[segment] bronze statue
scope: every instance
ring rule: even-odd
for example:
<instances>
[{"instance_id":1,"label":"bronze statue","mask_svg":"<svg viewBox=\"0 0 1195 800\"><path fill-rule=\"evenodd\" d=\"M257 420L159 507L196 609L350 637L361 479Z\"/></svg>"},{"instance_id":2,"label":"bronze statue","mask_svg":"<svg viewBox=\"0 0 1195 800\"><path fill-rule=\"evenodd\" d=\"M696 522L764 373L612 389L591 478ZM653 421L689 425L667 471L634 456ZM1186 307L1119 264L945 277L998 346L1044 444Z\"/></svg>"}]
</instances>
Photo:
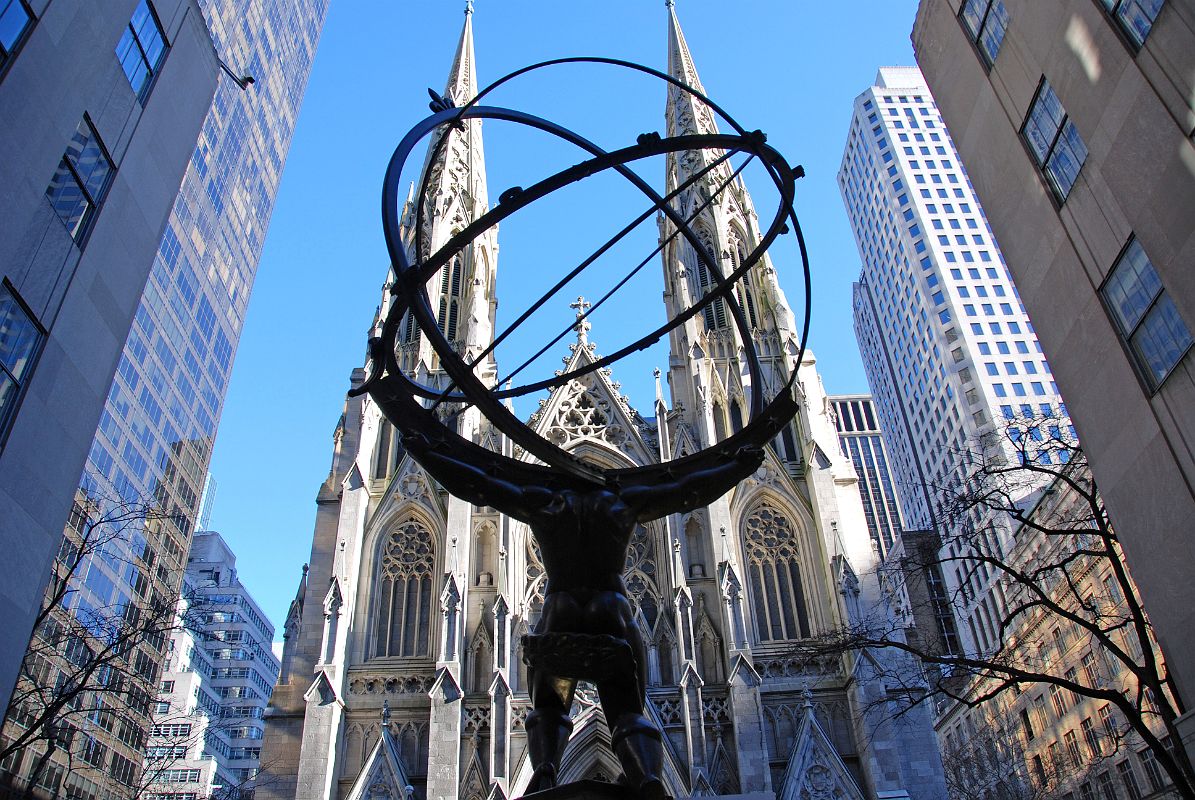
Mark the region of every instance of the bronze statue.
<instances>
[{"instance_id":1,"label":"bronze statue","mask_svg":"<svg viewBox=\"0 0 1195 800\"><path fill-rule=\"evenodd\" d=\"M643 714L647 682L645 649L622 578L627 550L635 525L709 504L760 465L764 456L758 447L742 446L732 459L668 482L611 487L595 486L587 490L554 489L538 485L516 485L456 457L445 447L433 447L423 435L409 435L403 440L410 453L449 493L478 505L487 505L529 525L540 547L547 576L543 611L534 636L527 638L530 691L533 707L526 720L529 756L534 772L528 792L555 787L560 759L572 728L568 715L578 678L595 682L604 714L611 728L612 743L628 784L646 799L666 796L660 777L662 757L661 731Z\"/></svg>"},{"instance_id":2,"label":"bronze statue","mask_svg":"<svg viewBox=\"0 0 1195 800\"><path fill-rule=\"evenodd\" d=\"M529 525L541 549L547 578L543 611L535 632L523 641L533 707L526 720L530 761L534 769L528 792L555 787L561 757L572 728L568 715L578 679L596 684L626 785L639 797L664 798L662 734L645 714L646 666L644 646L621 575L635 525L707 505L757 469L763 460L763 448L796 414L795 368L769 399L752 332L733 290L781 233L796 232L806 284L805 315L795 363L800 364L809 323L808 262L792 203L801 168L791 168L760 131L748 132L705 95L659 71L613 58L567 58L533 65L498 80L459 108L446 98L398 144L383 185L383 225L395 275L381 335L371 341L368 378L353 394L368 393L403 436L408 451L447 491L474 504L487 505ZM691 305L622 349L546 379L516 387L476 372L505 337L623 235L619 233L569 273L480 353L463 358L441 329L426 290L430 280L478 236L513 213L562 187L611 169L643 193L652 205L628 230L657 214L671 226L659 247L681 236L714 284ZM508 399L559 386L653 344L715 302L723 302L739 334L749 378L750 419L739 432L700 451L662 463L617 470L599 468L537 436L505 403ZM729 134L640 135L635 146L608 152L575 133L539 117L478 102L494 88L522 74L558 63L610 64L653 76L701 101L735 131ZM516 186L500 194L499 203L466 224L433 253L424 239L429 173L425 171L408 217L400 190L402 168L422 138L475 119L495 119L533 128L572 144L591 157L525 188ZM761 163L780 194L776 212L754 247L727 274L689 226L754 158ZM703 164L663 196L627 166L646 157L706 151ZM493 452L462 436L435 413L445 405L474 408L519 451L519 458ZM414 321L439 360L433 383L422 384L399 363L400 331ZM617 286L566 326L561 336L582 323L617 290ZM433 163L449 137L437 137L426 162ZM726 162L739 153L747 158L733 173ZM530 364L562 337L558 336L524 364Z\"/></svg>"}]
</instances>

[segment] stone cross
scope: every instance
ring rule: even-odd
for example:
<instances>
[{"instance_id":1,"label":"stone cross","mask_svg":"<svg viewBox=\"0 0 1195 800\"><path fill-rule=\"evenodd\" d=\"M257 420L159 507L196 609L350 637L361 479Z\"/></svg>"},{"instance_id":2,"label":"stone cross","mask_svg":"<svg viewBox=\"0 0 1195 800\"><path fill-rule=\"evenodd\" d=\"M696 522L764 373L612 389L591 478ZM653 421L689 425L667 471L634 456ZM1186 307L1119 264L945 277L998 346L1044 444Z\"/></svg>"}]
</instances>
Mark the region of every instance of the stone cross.
<instances>
[{"instance_id":1,"label":"stone cross","mask_svg":"<svg viewBox=\"0 0 1195 800\"><path fill-rule=\"evenodd\" d=\"M578 296L577 300L569 304L570 308L576 309L576 323L574 328L577 332L578 338L581 343L587 343L587 334L592 326L585 318L585 313L592 305L581 296Z\"/></svg>"}]
</instances>

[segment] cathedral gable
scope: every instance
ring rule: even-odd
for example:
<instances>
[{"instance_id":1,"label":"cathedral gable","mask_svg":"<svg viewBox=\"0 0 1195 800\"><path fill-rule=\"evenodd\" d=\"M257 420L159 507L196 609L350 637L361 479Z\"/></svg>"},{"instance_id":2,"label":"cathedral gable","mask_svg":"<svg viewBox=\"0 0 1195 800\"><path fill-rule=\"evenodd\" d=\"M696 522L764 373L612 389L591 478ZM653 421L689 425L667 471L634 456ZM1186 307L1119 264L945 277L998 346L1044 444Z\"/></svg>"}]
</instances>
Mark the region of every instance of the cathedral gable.
<instances>
[{"instance_id":1,"label":"cathedral gable","mask_svg":"<svg viewBox=\"0 0 1195 800\"><path fill-rule=\"evenodd\" d=\"M368 755L362 768L346 796L346 800L403 800L411 796L409 779L401 758L398 745L391 734L388 725L384 723L381 730L381 735Z\"/></svg>"},{"instance_id":2,"label":"cathedral gable","mask_svg":"<svg viewBox=\"0 0 1195 800\"><path fill-rule=\"evenodd\" d=\"M386 488L376 508L373 519L382 519L404 506L411 504L422 507L426 515L441 521L447 512L439 492L433 490L433 484L421 467L408 455L404 455L393 478Z\"/></svg>"},{"instance_id":3,"label":"cathedral gable","mask_svg":"<svg viewBox=\"0 0 1195 800\"><path fill-rule=\"evenodd\" d=\"M630 406L629 402L619 391L619 385L611 379L607 370L598 370L576 377L555 389L531 419L530 424L538 434L562 449L572 450L586 444L600 451L612 451L636 464L655 463L656 431ZM594 347L581 336L581 340L571 345L572 353L565 363L565 371L572 371L596 361Z\"/></svg>"},{"instance_id":4,"label":"cathedral gable","mask_svg":"<svg viewBox=\"0 0 1195 800\"><path fill-rule=\"evenodd\" d=\"M778 795L779 800L864 800L864 796L814 715L812 703L807 703Z\"/></svg>"}]
</instances>

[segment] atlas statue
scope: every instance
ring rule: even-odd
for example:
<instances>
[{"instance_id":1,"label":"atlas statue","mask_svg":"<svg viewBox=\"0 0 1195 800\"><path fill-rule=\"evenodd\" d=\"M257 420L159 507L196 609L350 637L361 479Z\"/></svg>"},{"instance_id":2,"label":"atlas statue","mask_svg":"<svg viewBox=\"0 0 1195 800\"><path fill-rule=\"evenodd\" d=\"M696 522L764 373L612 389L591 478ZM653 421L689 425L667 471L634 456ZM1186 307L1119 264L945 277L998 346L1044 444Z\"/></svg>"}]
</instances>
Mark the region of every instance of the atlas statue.
<instances>
[{"instance_id":1,"label":"atlas statue","mask_svg":"<svg viewBox=\"0 0 1195 800\"><path fill-rule=\"evenodd\" d=\"M577 58L538 63L501 78L459 108L448 98L434 98L431 114L402 139L391 160L383 187L383 223L393 268L392 297L380 335L371 340L367 379L355 393L368 393L401 433L406 450L446 491L476 505L488 506L528 525L540 549L547 578L542 613L534 632L523 640L532 706L525 723L532 774L528 794L556 787L561 758L573 727L568 715L578 680L594 683L623 775L619 779L635 797L665 798L662 733L645 712L647 682L645 648L622 577L628 546L637 525L710 504L760 467L766 446L797 413L795 373L767 399L752 335L733 289L781 233L796 233L807 287L802 347L809 325L808 261L792 203L800 168L792 168L759 131L748 132L700 92L657 70L613 59ZM426 291L429 280L485 230L551 192L605 170L614 170L645 195L649 206L638 221L662 214L671 223L669 239L684 238L715 283L700 299L625 348L542 381L513 386L505 381L485 385L477 369L510 329L472 360L462 357L442 333ZM622 469L602 469L541 438L511 412L507 399L562 385L649 345L717 301L723 302L740 333L751 382L750 417L739 432L698 452L666 462ZM431 253L422 240L427 174L419 191L407 237L401 232L400 172L419 141L475 119L497 119L534 128L579 147L589 158L533 185L506 190L499 202ZM720 116L735 132L662 136L657 133L640 134L635 145L609 152L549 120L479 102L495 88L527 72L570 61L611 65L653 76L694 97ZM678 210L677 198L688 191L708 205L742 170L727 177L729 158L738 154L762 164L779 192L778 209L755 249L726 273L689 226L703 206ZM704 166L663 196L627 166L645 157L705 151ZM439 357L444 376L433 385L421 383L398 365L399 332L412 319ZM444 411L473 407L518 448L518 458L493 451L458 433ZM532 307L537 308L589 262L567 274ZM432 146L432 160L449 137L440 134ZM604 301L578 314L578 326Z\"/></svg>"}]
</instances>

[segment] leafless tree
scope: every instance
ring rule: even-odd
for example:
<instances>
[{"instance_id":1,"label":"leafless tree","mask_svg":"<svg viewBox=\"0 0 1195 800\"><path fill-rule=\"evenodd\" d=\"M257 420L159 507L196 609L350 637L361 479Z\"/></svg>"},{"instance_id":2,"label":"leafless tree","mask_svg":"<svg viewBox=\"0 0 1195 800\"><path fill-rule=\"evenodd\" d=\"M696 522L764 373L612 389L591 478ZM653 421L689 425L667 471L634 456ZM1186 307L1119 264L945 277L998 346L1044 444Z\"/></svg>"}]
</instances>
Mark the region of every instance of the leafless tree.
<instances>
[{"instance_id":1,"label":"leafless tree","mask_svg":"<svg viewBox=\"0 0 1195 800\"><path fill-rule=\"evenodd\" d=\"M163 656L170 634L180 626L195 626L199 605L191 604L180 616L176 607L182 580L181 552L168 562L154 545L171 536L178 541L178 521L153 502L99 496L79 490L70 517L6 716L0 746L0 769L14 790L13 774L24 758L24 797L33 797L38 787L55 796L63 774L86 770L120 782L134 797L142 779L141 761ZM128 757L103 744L117 739L128 748Z\"/></svg>"},{"instance_id":2,"label":"leafless tree","mask_svg":"<svg viewBox=\"0 0 1195 800\"><path fill-rule=\"evenodd\" d=\"M1038 416L1007 419L1002 433L993 433L957 454L960 471L942 484L929 487L938 514L936 545L888 562L881 575L892 596L908 597L902 613L877 613L849 627L812 639L799 649L809 658L862 649L898 650L916 657L888 659L898 667L883 678L890 688L904 687L910 700L993 710L1002 720L1012 739L1000 742L968 742L968 747L998 745L1005 751L994 761L998 765L1021 742L1040 735L1078 702L1097 701L1102 715L1097 728L1083 729L1086 740L1068 741L1047 768L1006 770L1005 775L1031 775L1029 794L992 792L984 797L1036 798L1115 753L1128 743L1144 752L1171 781L1175 795L1195 799L1195 777L1174 723L1185 710L1157 643L1095 481L1065 419ZM988 624L976 637L978 644L964 651L947 637L926 634L924 621L952 616L955 621L982 615ZM1051 703L1033 710L1020 696L1042 686ZM921 621L916 632L910 635L911 620ZM976 783L972 757L969 788ZM967 782L962 769L955 789Z\"/></svg>"}]
</instances>

